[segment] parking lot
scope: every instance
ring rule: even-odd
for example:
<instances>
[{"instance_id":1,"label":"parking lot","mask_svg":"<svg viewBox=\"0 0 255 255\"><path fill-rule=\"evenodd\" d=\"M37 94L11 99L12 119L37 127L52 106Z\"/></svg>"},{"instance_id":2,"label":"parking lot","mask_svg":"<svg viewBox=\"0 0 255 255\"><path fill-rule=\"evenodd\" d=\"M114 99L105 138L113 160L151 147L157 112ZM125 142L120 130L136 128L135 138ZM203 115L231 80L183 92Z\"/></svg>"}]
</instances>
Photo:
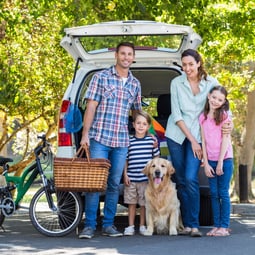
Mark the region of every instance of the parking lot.
<instances>
[{"instance_id":1,"label":"parking lot","mask_svg":"<svg viewBox=\"0 0 255 255\"><path fill-rule=\"evenodd\" d=\"M188 236L163 236L155 235L151 237L145 237L138 234L134 236L113 238L109 237L101 236L100 229L100 225L95 237L89 240L85 239L79 239L76 233L74 232L67 236L59 238L47 237L40 234L32 226L27 212L23 209L13 216L6 219L3 225L6 231L0 230L0 251L1 255L21 254L48 254L99 255L143 255L158 254L162 255L166 254L185 255L187 254L192 255L202 254L213 255L217 254L232 255L238 255L242 254L249 255L254 255L255 231L255 207L253 203L249 205L242 205L234 206L233 211L237 214L232 214L231 219L231 235L228 237L208 237L205 235L210 227L204 226L200 228L204 235L202 238L192 238ZM119 213L116 219L116 226L122 231L127 224L127 216L123 213ZM241 216L237 212L244 214Z\"/></svg>"}]
</instances>

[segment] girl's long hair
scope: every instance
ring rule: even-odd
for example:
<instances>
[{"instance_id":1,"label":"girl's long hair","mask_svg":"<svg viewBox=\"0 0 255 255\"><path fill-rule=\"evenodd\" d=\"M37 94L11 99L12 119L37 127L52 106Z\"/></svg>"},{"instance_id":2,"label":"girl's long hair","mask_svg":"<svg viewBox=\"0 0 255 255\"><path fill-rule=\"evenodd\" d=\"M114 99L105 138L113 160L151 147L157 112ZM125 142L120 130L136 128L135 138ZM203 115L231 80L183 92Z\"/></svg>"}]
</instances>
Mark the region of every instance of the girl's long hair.
<instances>
[{"instance_id":1,"label":"girl's long hair","mask_svg":"<svg viewBox=\"0 0 255 255\"><path fill-rule=\"evenodd\" d=\"M195 50L191 49L188 49L184 51L181 56L181 60L184 57L189 56L193 57L197 63L200 62L200 67L198 69L198 79L200 80L204 79L207 80L207 73L204 67L204 63L202 58L200 54Z\"/></svg>"},{"instance_id":2,"label":"girl's long hair","mask_svg":"<svg viewBox=\"0 0 255 255\"><path fill-rule=\"evenodd\" d=\"M211 89L209 93L211 94L214 91L220 91L225 97L225 102L220 108L216 109L214 114L214 118L216 125L218 125L224 120L227 118L226 112L229 110L229 102L227 98L228 93L224 86L217 85ZM207 98L204 109L204 115L206 120L207 118L207 116L209 112L210 108L209 103L209 99Z\"/></svg>"}]
</instances>

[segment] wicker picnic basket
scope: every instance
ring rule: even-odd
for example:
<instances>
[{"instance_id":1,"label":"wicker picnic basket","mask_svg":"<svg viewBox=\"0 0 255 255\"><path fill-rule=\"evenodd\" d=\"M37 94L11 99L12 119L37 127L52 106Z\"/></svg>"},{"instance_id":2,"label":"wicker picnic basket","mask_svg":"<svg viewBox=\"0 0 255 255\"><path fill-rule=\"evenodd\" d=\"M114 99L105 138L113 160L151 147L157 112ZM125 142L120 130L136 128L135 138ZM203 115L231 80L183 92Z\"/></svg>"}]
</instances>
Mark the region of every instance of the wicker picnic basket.
<instances>
[{"instance_id":1,"label":"wicker picnic basket","mask_svg":"<svg viewBox=\"0 0 255 255\"><path fill-rule=\"evenodd\" d=\"M98 159L90 158L90 156L88 148L82 149L84 148L80 147L76 154L74 158L66 158L54 157L54 178L55 186L57 190L68 191L81 192L100 192L105 191L107 185L107 181L110 165L110 161L106 159ZM85 151L87 158L81 158Z\"/></svg>"}]
</instances>

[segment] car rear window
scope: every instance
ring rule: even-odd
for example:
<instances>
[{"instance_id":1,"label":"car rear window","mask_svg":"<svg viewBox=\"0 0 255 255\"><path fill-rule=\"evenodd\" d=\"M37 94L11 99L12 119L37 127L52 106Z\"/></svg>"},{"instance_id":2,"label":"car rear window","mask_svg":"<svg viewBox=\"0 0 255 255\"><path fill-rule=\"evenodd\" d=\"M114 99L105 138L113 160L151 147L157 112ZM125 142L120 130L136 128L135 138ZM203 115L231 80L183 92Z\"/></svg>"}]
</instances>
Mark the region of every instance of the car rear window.
<instances>
[{"instance_id":1,"label":"car rear window","mask_svg":"<svg viewBox=\"0 0 255 255\"><path fill-rule=\"evenodd\" d=\"M121 41L128 41L132 42L136 46L136 50L153 50L169 52L177 52L181 45L184 35L177 34L175 35L136 35L114 36L88 36L79 38L80 42L87 53L92 54L98 54L103 52L114 51L117 44Z\"/></svg>"}]
</instances>

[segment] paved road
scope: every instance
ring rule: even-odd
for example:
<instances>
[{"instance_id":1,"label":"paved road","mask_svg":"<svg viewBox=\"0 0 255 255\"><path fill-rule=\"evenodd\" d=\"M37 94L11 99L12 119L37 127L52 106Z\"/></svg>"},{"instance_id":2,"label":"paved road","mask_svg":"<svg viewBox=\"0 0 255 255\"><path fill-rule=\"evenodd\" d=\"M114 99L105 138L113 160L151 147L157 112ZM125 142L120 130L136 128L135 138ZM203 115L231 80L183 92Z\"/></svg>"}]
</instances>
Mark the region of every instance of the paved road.
<instances>
[{"instance_id":1,"label":"paved road","mask_svg":"<svg viewBox=\"0 0 255 255\"><path fill-rule=\"evenodd\" d=\"M113 238L101 236L99 231L92 240L83 239L79 240L75 232L67 236L59 238L46 237L37 232L31 224L27 212L16 214L4 221L5 232L0 230L0 255L23 254L35 254L42 255L46 254L73 255L148 255L152 254L157 255L173 254L174 255L199 255L197 254L216 255L220 254L227 255L255 255L255 216L236 216L232 215L231 220L231 236L227 237L210 237L194 238L182 236L175 236L175 237L155 235L151 237L145 237L138 235L130 237L123 237ZM127 216L116 216L116 224L118 228L123 230L127 223ZM204 234L209 230L209 227L202 227L201 229Z\"/></svg>"}]
</instances>

